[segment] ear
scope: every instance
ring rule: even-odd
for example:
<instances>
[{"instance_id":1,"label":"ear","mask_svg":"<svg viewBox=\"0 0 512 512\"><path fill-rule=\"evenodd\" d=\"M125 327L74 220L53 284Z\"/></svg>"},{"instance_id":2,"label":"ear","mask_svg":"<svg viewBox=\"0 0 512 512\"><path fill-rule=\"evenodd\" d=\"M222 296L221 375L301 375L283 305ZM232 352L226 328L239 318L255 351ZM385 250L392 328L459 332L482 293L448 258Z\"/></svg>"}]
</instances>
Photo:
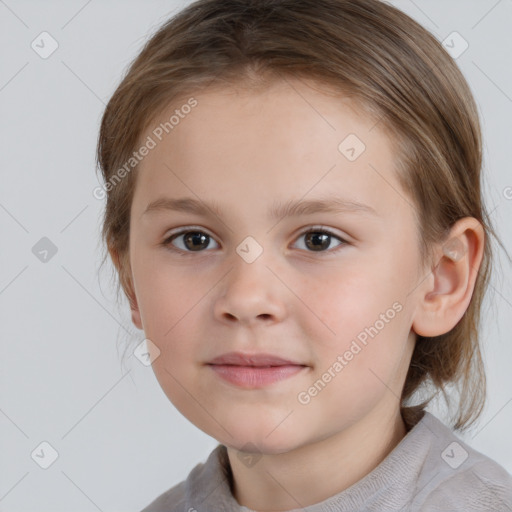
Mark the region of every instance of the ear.
<instances>
[{"instance_id":1,"label":"ear","mask_svg":"<svg viewBox=\"0 0 512 512\"><path fill-rule=\"evenodd\" d=\"M485 233L481 223L473 217L465 217L455 223L445 241L436 246L436 258L438 262L427 279L425 279L418 291L418 303L415 311L412 329L419 335L426 337L438 336L449 332L460 320L468 308L483 257Z\"/></svg>"},{"instance_id":2,"label":"ear","mask_svg":"<svg viewBox=\"0 0 512 512\"><path fill-rule=\"evenodd\" d=\"M137 301L133 285L132 275L128 252L122 257L120 257L118 251L110 245L108 249L112 260L117 270L122 287L129 301L131 312L132 323L139 329L143 330L140 312Z\"/></svg>"}]
</instances>

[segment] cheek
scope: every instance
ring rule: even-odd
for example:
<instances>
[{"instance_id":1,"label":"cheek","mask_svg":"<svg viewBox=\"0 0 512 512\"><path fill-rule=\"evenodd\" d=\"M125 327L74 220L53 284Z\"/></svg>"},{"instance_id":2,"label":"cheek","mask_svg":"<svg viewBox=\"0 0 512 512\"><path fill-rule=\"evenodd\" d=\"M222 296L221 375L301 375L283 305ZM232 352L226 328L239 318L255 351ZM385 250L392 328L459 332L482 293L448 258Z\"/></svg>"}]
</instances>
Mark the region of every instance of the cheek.
<instances>
[{"instance_id":1,"label":"cheek","mask_svg":"<svg viewBox=\"0 0 512 512\"><path fill-rule=\"evenodd\" d=\"M193 284L174 268L167 267L156 261L149 262L142 257L140 261L135 260L133 264L133 273L138 305L145 331L146 336L150 339L154 338L156 343L160 341L165 344L173 335L177 328L182 326L188 315L205 294L207 290L201 289L201 283Z\"/></svg>"},{"instance_id":2,"label":"cheek","mask_svg":"<svg viewBox=\"0 0 512 512\"><path fill-rule=\"evenodd\" d=\"M160 349L160 355L152 365L159 381L166 382L166 392L175 393L180 400L180 387L176 385L175 377L180 383L194 378L195 364L200 362L204 356L204 347L208 345L208 331L204 326L211 322L206 309L211 300L208 294L213 285L206 280L194 279L189 273L179 272L174 268L163 272L161 268L146 269L145 279L140 288L140 307L143 320L145 335Z\"/></svg>"},{"instance_id":3,"label":"cheek","mask_svg":"<svg viewBox=\"0 0 512 512\"><path fill-rule=\"evenodd\" d=\"M345 267L337 272L330 269L329 278L322 277L318 274L312 279L301 283L300 297L306 297L296 316L303 330L314 341L319 364L325 366L328 361L334 362L337 356L349 351L346 358L351 358L351 366L367 365L369 361L389 360L390 356L401 343L407 330L404 326L404 309L405 286L398 283L396 270L391 261L372 266L361 260L360 266Z\"/></svg>"},{"instance_id":4,"label":"cheek","mask_svg":"<svg viewBox=\"0 0 512 512\"><path fill-rule=\"evenodd\" d=\"M297 304L298 310L296 318L301 320L309 326L308 330L314 329L317 336L327 341L331 339L335 344L338 337L345 339L355 334L366 326L368 322L378 317L380 310L390 300L384 295L385 289L379 289L382 284L377 281L379 274L375 269L368 271L364 267L356 268L353 264L350 268L343 268L337 271L331 268L328 272L320 272L305 281L303 277L298 278L296 282L299 286L297 293L301 300Z\"/></svg>"}]
</instances>

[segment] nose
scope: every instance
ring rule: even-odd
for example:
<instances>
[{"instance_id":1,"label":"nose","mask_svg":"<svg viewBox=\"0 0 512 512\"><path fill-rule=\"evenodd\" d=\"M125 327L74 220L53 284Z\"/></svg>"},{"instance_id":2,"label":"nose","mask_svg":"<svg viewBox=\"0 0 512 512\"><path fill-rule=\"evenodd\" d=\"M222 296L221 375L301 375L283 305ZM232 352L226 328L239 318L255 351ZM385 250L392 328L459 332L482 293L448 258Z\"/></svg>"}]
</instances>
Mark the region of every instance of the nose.
<instances>
[{"instance_id":1,"label":"nose","mask_svg":"<svg viewBox=\"0 0 512 512\"><path fill-rule=\"evenodd\" d=\"M271 271L262 257L249 264L240 258L225 278L221 291L215 301L214 312L216 318L225 323L238 323L248 326L263 323L267 324L282 321L286 313L285 303L287 290L275 275L275 270Z\"/></svg>"}]
</instances>

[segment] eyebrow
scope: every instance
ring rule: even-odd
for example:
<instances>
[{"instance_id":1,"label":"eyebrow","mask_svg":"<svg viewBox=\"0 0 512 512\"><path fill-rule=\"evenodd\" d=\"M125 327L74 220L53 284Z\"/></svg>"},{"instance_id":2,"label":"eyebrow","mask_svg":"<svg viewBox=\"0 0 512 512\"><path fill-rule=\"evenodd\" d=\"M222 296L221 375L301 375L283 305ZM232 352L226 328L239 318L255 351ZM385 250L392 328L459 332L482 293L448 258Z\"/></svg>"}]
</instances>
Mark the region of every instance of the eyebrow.
<instances>
[{"instance_id":1,"label":"eyebrow","mask_svg":"<svg viewBox=\"0 0 512 512\"><path fill-rule=\"evenodd\" d=\"M355 201L344 199L337 197L330 197L314 200L292 200L285 202L275 202L269 210L268 216L270 220L274 220L289 217L314 214L315 213L332 213L336 214L353 213L378 215L375 209L368 205ZM170 198L162 197L151 202L146 208L142 215L158 211L177 211L200 215L207 217L213 214L219 218L223 218L221 210L217 202L204 202L190 197L176 198Z\"/></svg>"}]
</instances>

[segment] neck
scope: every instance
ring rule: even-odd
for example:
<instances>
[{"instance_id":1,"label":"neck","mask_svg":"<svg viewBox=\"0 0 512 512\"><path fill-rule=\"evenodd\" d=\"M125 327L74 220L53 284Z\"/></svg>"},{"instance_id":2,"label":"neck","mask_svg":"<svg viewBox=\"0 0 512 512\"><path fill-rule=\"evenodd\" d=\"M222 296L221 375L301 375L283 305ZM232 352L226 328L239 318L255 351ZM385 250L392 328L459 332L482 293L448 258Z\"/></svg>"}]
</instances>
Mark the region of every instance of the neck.
<instances>
[{"instance_id":1,"label":"neck","mask_svg":"<svg viewBox=\"0 0 512 512\"><path fill-rule=\"evenodd\" d=\"M253 467L248 467L243 464L236 449L228 447L228 455L233 478L232 487L233 494L238 503L251 509L265 512L289 510L308 506L319 503L343 491L361 479L378 466L403 438L408 432L399 410L394 411L386 417L381 410L373 410L366 416L342 431L282 454L264 454Z\"/></svg>"}]
</instances>

